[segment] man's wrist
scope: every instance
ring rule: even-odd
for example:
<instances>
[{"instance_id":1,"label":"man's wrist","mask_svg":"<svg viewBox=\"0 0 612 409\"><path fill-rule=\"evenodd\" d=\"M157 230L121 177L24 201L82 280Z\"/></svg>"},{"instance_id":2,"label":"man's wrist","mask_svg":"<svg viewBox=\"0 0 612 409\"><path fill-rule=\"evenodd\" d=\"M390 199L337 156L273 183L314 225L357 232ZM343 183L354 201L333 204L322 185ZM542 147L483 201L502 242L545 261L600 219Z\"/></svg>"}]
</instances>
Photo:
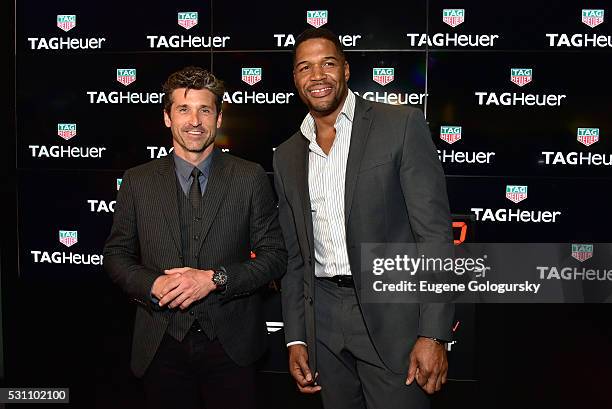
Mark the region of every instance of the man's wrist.
<instances>
[{"instance_id":1,"label":"man's wrist","mask_svg":"<svg viewBox=\"0 0 612 409\"><path fill-rule=\"evenodd\" d=\"M447 340L444 340L439 338L428 336L419 336L419 338L423 338L428 339L442 346L446 346Z\"/></svg>"}]
</instances>

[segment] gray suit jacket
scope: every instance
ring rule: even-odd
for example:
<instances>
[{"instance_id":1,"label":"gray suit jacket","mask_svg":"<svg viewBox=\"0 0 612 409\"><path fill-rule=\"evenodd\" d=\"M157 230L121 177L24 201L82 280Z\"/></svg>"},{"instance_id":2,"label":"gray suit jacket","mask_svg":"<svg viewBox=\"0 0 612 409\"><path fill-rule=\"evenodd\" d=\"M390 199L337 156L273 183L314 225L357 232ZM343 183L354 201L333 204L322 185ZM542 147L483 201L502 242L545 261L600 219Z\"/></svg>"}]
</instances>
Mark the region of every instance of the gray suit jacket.
<instances>
[{"instance_id":1,"label":"gray suit jacket","mask_svg":"<svg viewBox=\"0 0 612 409\"><path fill-rule=\"evenodd\" d=\"M394 106L371 102L357 97L346 172L345 195L345 216L348 256L358 295L360 295L360 243L407 243L411 242L452 243L451 222L444 175L424 117L420 110L402 106ZM288 253L288 269L282 281L282 299L286 338L287 342L299 340L308 342L310 368L316 368L316 340L313 304L316 300L314 294L314 243L308 183L308 140L299 131L276 149L274 158L275 184L279 200L279 217ZM386 303L365 303L359 300L368 330L374 345L385 365L395 373L406 373L409 353L418 335L429 336L450 340L454 306L446 304Z\"/></svg>"},{"instance_id":2,"label":"gray suit jacket","mask_svg":"<svg viewBox=\"0 0 612 409\"><path fill-rule=\"evenodd\" d=\"M260 165L214 150L207 188L204 194L203 229L200 236L199 266L189 266L206 270L225 266L228 276L228 286L222 295L214 291L208 297L217 297L211 312L218 338L228 355L239 365L251 364L264 352L266 345L266 329L258 290L270 281L281 276L286 267L286 254L278 222L277 207L269 179ZM152 359L165 332L172 313L166 308L160 309L151 301L150 292L153 282L165 269L183 267L176 177L173 157L169 155L126 171L117 198L112 229L104 249L104 266L110 276L137 304L131 364L136 376L142 376ZM250 259L251 250L256 254L256 258Z\"/></svg>"}]
</instances>

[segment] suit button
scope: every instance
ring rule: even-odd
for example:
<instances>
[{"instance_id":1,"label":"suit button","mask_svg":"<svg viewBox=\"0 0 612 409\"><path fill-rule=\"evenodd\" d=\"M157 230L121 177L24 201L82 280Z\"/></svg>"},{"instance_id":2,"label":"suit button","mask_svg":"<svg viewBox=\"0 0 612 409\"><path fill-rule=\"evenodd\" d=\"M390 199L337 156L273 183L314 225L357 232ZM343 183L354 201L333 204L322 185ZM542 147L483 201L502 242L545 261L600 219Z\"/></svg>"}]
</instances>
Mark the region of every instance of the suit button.
<instances>
[{"instance_id":1,"label":"suit button","mask_svg":"<svg viewBox=\"0 0 612 409\"><path fill-rule=\"evenodd\" d=\"M308 302L311 306L313 304L313 300L312 297L310 297L308 298Z\"/></svg>"},{"instance_id":2,"label":"suit button","mask_svg":"<svg viewBox=\"0 0 612 409\"><path fill-rule=\"evenodd\" d=\"M201 218L196 216L195 218L194 216L194 221L196 221L196 222L201 220Z\"/></svg>"},{"instance_id":3,"label":"suit button","mask_svg":"<svg viewBox=\"0 0 612 409\"><path fill-rule=\"evenodd\" d=\"M197 240L195 241L199 240L199 235L195 235L193 236L194 240Z\"/></svg>"},{"instance_id":4,"label":"suit button","mask_svg":"<svg viewBox=\"0 0 612 409\"><path fill-rule=\"evenodd\" d=\"M194 314L194 312L193 311L189 311L189 315L193 316Z\"/></svg>"}]
</instances>

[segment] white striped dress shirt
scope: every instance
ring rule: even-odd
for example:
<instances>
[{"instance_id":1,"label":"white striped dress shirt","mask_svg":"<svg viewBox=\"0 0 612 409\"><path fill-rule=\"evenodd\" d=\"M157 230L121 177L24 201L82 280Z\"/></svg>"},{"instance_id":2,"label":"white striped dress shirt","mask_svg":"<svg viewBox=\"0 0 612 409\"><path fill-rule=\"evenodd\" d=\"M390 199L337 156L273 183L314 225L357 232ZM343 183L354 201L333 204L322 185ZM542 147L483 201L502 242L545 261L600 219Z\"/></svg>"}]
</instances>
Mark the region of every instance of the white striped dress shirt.
<instances>
[{"instance_id":1,"label":"white striped dress shirt","mask_svg":"<svg viewBox=\"0 0 612 409\"><path fill-rule=\"evenodd\" d=\"M315 275L319 277L331 277L337 275L351 275L347 250L345 224L345 179L347 162L350 144L355 105L355 95L349 90L342 109L337 118L334 127L336 131L335 139L329 153L325 154L316 141L316 128L314 119L309 113L304 119L300 129L303 135L310 141L309 148L309 175L308 179L313 225L315 260Z\"/></svg>"}]
</instances>

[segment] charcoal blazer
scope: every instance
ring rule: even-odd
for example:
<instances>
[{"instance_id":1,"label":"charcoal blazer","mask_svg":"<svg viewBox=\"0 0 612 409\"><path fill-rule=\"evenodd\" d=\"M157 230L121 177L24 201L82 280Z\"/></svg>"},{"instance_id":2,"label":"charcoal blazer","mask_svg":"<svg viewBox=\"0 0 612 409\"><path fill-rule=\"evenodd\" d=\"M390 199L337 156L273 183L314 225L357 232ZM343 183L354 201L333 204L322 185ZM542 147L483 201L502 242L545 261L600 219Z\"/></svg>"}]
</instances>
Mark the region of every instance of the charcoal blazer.
<instances>
[{"instance_id":1,"label":"charcoal blazer","mask_svg":"<svg viewBox=\"0 0 612 409\"><path fill-rule=\"evenodd\" d=\"M229 283L223 293L217 292L210 293L210 314L219 340L229 357L239 365L250 365L261 356L266 347L266 329L262 311L259 289L284 273L286 265L286 253L278 220L276 201L269 179L261 166L214 149L208 183L203 198L202 230L199 235L198 265L189 267L203 269L226 268ZM167 308L160 308L150 300L150 292L154 281L166 269L184 266L182 250L177 189L179 188L172 155L126 170L117 198L112 228L104 249L104 266L113 281L119 285L137 305L132 350L131 367L136 376L142 376L152 360L166 330L172 311ZM250 257L251 250L257 255L254 259Z\"/></svg>"},{"instance_id":2,"label":"charcoal blazer","mask_svg":"<svg viewBox=\"0 0 612 409\"><path fill-rule=\"evenodd\" d=\"M388 303L366 303L361 300L360 243L452 243L451 222L444 174L424 117L420 110L403 106L394 106L372 102L356 97L356 102L346 172L344 207L348 257L365 323L376 350L387 367L395 373L407 373L409 353L418 335L450 340L454 306L446 304ZM316 330L313 304L317 302L314 292L314 242L308 180L309 142L299 130L275 150L274 160L275 184L279 200L279 217L288 254L288 269L282 280L282 302L286 341L305 341L308 346L310 367L316 369Z\"/></svg>"}]
</instances>

